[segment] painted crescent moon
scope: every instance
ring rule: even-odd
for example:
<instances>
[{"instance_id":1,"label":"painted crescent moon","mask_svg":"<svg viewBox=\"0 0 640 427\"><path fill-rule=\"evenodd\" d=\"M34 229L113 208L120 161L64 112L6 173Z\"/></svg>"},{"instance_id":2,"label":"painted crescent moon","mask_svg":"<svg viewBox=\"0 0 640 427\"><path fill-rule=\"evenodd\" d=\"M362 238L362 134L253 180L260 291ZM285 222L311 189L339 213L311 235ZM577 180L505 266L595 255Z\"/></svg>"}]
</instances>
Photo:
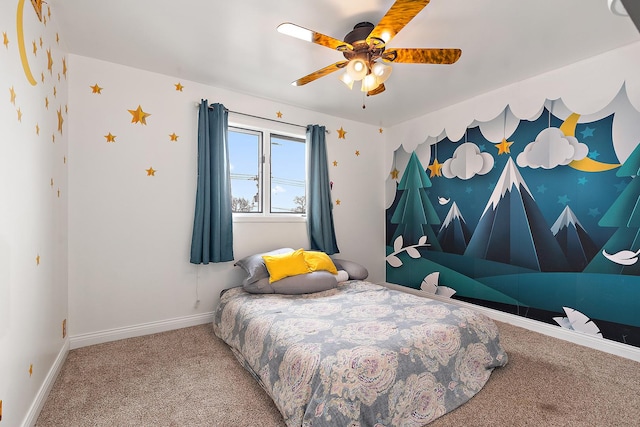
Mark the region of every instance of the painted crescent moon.
<instances>
[{"instance_id":1,"label":"painted crescent moon","mask_svg":"<svg viewBox=\"0 0 640 427\"><path fill-rule=\"evenodd\" d=\"M27 79L31 85L35 86L37 83L31 72L27 57L26 50L24 42L23 19L23 14L24 4L25 0L19 0L17 8L17 23L16 21L18 43L19 51L21 60L25 74Z\"/></svg>"},{"instance_id":2,"label":"painted crescent moon","mask_svg":"<svg viewBox=\"0 0 640 427\"><path fill-rule=\"evenodd\" d=\"M586 172L600 172L614 169L620 166L620 164L612 164L599 162L588 157L583 158L585 159L571 161L568 165L574 169ZM559 129L567 136L571 136L575 137L575 130L580 114L572 113L562 124Z\"/></svg>"}]
</instances>

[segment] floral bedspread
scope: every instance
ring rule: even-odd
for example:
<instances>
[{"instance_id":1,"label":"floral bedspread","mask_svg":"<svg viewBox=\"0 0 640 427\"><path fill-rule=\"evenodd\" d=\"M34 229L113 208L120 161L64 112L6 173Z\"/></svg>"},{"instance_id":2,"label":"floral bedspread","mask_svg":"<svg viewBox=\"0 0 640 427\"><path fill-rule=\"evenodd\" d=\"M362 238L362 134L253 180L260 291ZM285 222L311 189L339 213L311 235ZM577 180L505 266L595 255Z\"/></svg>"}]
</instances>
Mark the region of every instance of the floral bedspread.
<instances>
[{"instance_id":1,"label":"floral bedspread","mask_svg":"<svg viewBox=\"0 0 640 427\"><path fill-rule=\"evenodd\" d=\"M297 426L422 426L463 404L482 389L494 368L505 365L509 359L499 342L498 329L491 319L475 311L421 297L362 281L349 281L332 290L303 295L248 294L239 287L231 289L222 295L214 320L214 333L227 343L243 366L252 373L276 404L288 427Z\"/></svg>"}]
</instances>

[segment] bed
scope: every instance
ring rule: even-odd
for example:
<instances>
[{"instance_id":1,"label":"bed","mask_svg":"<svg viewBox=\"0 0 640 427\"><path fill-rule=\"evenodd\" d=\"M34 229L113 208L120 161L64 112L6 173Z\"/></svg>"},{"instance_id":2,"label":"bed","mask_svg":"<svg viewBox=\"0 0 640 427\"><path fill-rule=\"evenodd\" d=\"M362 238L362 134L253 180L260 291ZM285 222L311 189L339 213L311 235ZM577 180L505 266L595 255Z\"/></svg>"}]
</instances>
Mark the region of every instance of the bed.
<instances>
[{"instance_id":1,"label":"bed","mask_svg":"<svg viewBox=\"0 0 640 427\"><path fill-rule=\"evenodd\" d=\"M422 426L463 404L482 389L494 368L505 365L508 358L499 341L498 329L493 321L481 313L454 305L391 289L362 280L347 280L325 290L305 294L249 293L241 286L229 289L222 295L215 314L214 333L229 345L237 359L255 378L273 400L288 426Z\"/></svg>"}]
</instances>

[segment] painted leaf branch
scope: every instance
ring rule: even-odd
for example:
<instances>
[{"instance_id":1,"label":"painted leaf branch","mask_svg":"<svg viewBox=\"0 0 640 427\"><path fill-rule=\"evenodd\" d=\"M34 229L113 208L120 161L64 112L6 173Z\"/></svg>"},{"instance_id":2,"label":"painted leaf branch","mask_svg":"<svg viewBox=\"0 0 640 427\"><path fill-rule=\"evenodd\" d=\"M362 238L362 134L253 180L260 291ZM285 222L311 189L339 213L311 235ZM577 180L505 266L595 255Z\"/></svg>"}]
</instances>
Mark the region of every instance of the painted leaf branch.
<instances>
[{"instance_id":1,"label":"painted leaf branch","mask_svg":"<svg viewBox=\"0 0 640 427\"><path fill-rule=\"evenodd\" d=\"M422 247L431 246L427 241L427 236L421 236L417 244L403 247L403 239L402 234L395 239L393 246L393 252L386 257L386 260L391 266L396 268L402 266L403 264L398 255L403 252L406 252L411 258L416 259L421 257L421 256L417 248Z\"/></svg>"}]
</instances>

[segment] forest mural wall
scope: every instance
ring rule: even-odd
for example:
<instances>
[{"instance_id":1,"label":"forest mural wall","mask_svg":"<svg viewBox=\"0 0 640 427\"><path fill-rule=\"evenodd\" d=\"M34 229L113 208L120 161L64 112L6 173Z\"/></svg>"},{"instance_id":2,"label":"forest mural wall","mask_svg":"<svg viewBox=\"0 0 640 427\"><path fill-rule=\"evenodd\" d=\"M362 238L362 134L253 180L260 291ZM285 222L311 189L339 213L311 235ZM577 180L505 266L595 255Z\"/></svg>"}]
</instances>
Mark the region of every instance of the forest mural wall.
<instances>
[{"instance_id":1,"label":"forest mural wall","mask_svg":"<svg viewBox=\"0 0 640 427\"><path fill-rule=\"evenodd\" d=\"M640 347L640 179L636 178L640 171L640 112L631 104L624 86L606 107L595 113L581 115L568 108L561 98L547 101L533 117L522 119L513 114L509 105L497 116L486 122L473 121L461 138L450 139L444 131L437 137L430 137L409 153L401 146L395 150L388 180L386 221L387 263L387 281L473 303Z\"/></svg>"}]
</instances>

